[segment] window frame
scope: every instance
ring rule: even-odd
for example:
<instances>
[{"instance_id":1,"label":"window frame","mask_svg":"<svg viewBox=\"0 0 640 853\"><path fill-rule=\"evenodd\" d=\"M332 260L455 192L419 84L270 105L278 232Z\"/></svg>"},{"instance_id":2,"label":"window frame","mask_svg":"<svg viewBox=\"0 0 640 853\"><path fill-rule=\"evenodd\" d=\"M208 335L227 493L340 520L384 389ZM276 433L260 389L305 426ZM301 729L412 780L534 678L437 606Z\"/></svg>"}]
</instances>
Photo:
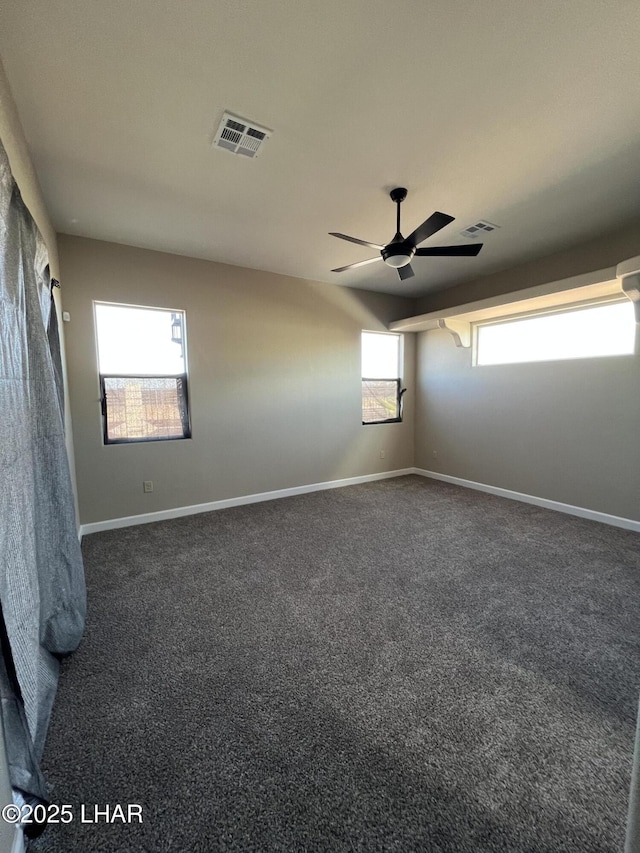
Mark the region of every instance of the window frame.
<instances>
[{"instance_id":1,"label":"window frame","mask_svg":"<svg viewBox=\"0 0 640 853\"><path fill-rule=\"evenodd\" d=\"M403 396L407 389L401 388L402 382L401 378L393 379L383 379L366 377L362 377L361 381L362 385L366 382L387 382L396 384L396 405L398 413L396 417L372 421L362 421L363 426L391 423L398 423L402 422L403 406Z\"/></svg>"},{"instance_id":2,"label":"window frame","mask_svg":"<svg viewBox=\"0 0 640 853\"><path fill-rule=\"evenodd\" d=\"M134 374L99 374L100 390L100 402L101 406L104 446L109 445L181 440L191 439L191 427L188 388L188 379L187 374L147 374L138 373ZM134 438L110 438L108 434L107 406L107 393L104 379L175 379L178 387L178 395L180 407L180 417L184 435L166 436L150 436Z\"/></svg>"},{"instance_id":3,"label":"window frame","mask_svg":"<svg viewBox=\"0 0 640 853\"><path fill-rule=\"evenodd\" d=\"M575 313L584 310L629 302L628 298L616 294L608 298L601 297L567 304L562 306L553 306L505 315L491 319L472 321L471 349L472 353L472 367L503 367L507 366L582 361L587 361L591 359L619 357L627 357L638 352L640 337L637 323L635 335L633 352L629 353L600 354L579 356L570 356L563 358L546 358L499 362L487 364L482 364L478 362L480 330L484 327L494 327L524 320Z\"/></svg>"},{"instance_id":4,"label":"window frame","mask_svg":"<svg viewBox=\"0 0 640 853\"><path fill-rule=\"evenodd\" d=\"M189 390L189 373L187 351L186 311L182 309L97 300L93 300L94 335L98 373L100 411L103 446L108 446L154 442L191 440L192 436ZM96 310L97 306L105 306L144 311L159 311L168 314L182 314L182 335L181 342L185 371L178 374L153 374L141 372L129 373L102 373L100 367L100 357L98 323ZM179 413L183 429L183 435L167 436L149 436L133 438L110 438L108 434L107 401L107 393L104 379L175 379L178 390Z\"/></svg>"},{"instance_id":5,"label":"window frame","mask_svg":"<svg viewBox=\"0 0 640 853\"><path fill-rule=\"evenodd\" d=\"M402 333L398 332L374 330L362 329L360 335L361 374L362 374L362 334L373 334L383 336L392 336L398 339L398 357L397 366L398 376L382 378L361 376L360 388L361 390L361 415L362 409L364 386L364 382L392 382L396 384L396 406L397 416L391 418L369 421L361 421L362 425L365 426L395 423L401 423L403 419L403 397L407 389L402 387L402 368L404 361L404 338Z\"/></svg>"}]
</instances>

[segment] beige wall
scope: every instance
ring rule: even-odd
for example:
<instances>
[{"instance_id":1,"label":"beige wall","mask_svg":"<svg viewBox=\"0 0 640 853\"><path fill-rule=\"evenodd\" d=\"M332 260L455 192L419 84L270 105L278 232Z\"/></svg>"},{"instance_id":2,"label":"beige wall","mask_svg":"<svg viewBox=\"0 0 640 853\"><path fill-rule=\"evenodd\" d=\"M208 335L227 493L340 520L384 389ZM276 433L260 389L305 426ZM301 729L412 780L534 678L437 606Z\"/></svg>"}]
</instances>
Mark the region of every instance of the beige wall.
<instances>
[{"instance_id":1,"label":"beige wall","mask_svg":"<svg viewBox=\"0 0 640 853\"><path fill-rule=\"evenodd\" d=\"M418 403L416 415L416 467L640 521L640 451L637 439L640 422L640 355L515 365L471 366L471 350L457 348L446 331L422 332L418 341Z\"/></svg>"},{"instance_id":2,"label":"beige wall","mask_svg":"<svg viewBox=\"0 0 640 853\"><path fill-rule=\"evenodd\" d=\"M450 335L444 331L430 331L418 335L417 352L416 466L429 470L627 518L640 520L640 356L636 342L636 355L530 364L473 367L471 349L456 348ZM480 280L421 301L419 311L426 311L554 280L611 265L640 253L640 228L633 225L581 246Z\"/></svg>"},{"instance_id":3,"label":"beige wall","mask_svg":"<svg viewBox=\"0 0 640 853\"><path fill-rule=\"evenodd\" d=\"M412 304L406 300L109 243L60 235L59 243L66 309L72 315L67 327L67 351L81 519L86 523L325 481L403 468L413 465L414 337L405 336L405 421L399 424L362 426L360 404L360 330L383 330L388 322L410 312ZM191 410L193 434L192 440L103 446L93 314L94 299L186 310ZM154 480L154 494L142 494L142 480Z\"/></svg>"}]
</instances>

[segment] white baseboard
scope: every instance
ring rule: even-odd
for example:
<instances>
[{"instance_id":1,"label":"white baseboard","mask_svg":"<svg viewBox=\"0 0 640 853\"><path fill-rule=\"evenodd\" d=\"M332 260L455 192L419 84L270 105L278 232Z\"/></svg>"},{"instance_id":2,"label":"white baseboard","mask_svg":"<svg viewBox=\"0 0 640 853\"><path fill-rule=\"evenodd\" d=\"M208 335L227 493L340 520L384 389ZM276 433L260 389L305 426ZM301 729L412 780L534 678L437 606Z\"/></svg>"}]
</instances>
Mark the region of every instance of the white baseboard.
<instances>
[{"instance_id":1,"label":"white baseboard","mask_svg":"<svg viewBox=\"0 0 640 853\"><path fill-rule=\"evenodd\" d=\"M249 504L353 485L416 473L417 469L408 468L318 483L226 499L189 506L175 508L132 516L111 519L81 525L79 533L81 537L92 533L148 523Z\"/></svg>"},{"instance_id":2,"label":"white baseboard","mask_svg":"<svg viewBox=\"0 0 640 853\"><path fill-rule=\"evenodd\" d=\"M492 494L498 496L523 502L564 513L634 531L640 533L640 521L617 516L563 503L502 488L418 468L414 468L413 473L429 478Z\"/></svg>"},{"instance_id":3,"label":"white baseboard","mask_svg":"<svg viewBox=\"0 0 640 853\"><path fill-rule=\"evenodd\" d=\"M320 491L413 474L492 494L498 496L531 504L583 518L635 531L640 533L640 521L633 520L526 494L449 475L414 467L312 484L226 499L200 504L180 507L132 516L122 517L80 525L79 537L97 532L154 522L243 505Z\"/></svg>"}]
</instances>

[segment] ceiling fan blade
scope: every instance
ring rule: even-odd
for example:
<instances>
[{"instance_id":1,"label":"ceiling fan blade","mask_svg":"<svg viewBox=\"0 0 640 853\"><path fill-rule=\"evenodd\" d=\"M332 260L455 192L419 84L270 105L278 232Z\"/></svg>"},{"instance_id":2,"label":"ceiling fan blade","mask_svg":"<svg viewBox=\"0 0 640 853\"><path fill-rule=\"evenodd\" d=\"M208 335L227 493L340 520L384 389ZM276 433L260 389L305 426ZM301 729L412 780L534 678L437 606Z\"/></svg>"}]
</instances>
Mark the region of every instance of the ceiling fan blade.
<instances>
[{"instance_id":1,"label":"ceiling fan blade","mask_svg":"<svg viewBox=\"0 0 640 853\"><path fill-rule=\"evenodd\" d=\"M414 276L415 274L410 264L405 265L405 266L397 268L397 270L400 280L404 281L405 280L410 278Z\"/></svg>"},{"instance_id":2,"label":"ceiling fan blade","mask_svg":"<svg viewBox=\"0 0 640 853\"><path fill-rule=\"evenodd\" d=\"M484 244L480 243L478 244L468 244L453 246L446 246L434 247L418 248L415 253L416 256L448 256L469 257L478 255Z\"/></svg>"},{"instance_id":3,"label":"ceiling fan blade","mask_svg":"<svg viewBox=\"0 0 640 853\"><path fill-rule=\"evenodd\" d=\"M382 261L381 255L377 257L358 262L347 265L342 267L331 270L333 272L340 272L352 269L366 265L376 261Z\"/></svg>"},{"instance_id":4,"label":"ceiling fan blade","mask_svg":"<svg viewBox=\"0 0 640 853\"><path fill-rule=\"evenodd\" d=\"M382 245L376 244L336 232L329 232L330 236L334 236L341 239L354 243L376 249L381 250L384 248Z\"/></svg>"},{"instance_id":5,"label":"ceiling fan blade","mask_svg":"<svg viewBox=\"0 0 640 853\"><path fill-rule=\"evenodd\" d=\"M424 222L407 238L406 242L415 247L420 243L453 221L454 217L448 215L440 212L435 212Z\"/></svg>"}]
</instances>

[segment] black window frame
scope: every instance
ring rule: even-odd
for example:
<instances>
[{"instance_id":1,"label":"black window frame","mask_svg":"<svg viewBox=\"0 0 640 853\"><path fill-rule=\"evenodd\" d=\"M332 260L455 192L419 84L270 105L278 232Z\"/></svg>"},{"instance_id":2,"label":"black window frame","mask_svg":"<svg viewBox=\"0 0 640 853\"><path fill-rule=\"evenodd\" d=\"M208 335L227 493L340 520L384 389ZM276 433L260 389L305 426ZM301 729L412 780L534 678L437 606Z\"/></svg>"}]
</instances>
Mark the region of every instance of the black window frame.
<instances>
[{"instance_id":1,"label":"black window frame","mask_svg":"<svg viewBox=\"0 0 640 853\"><path fill-rule=\"evenodd\" d=\"M191 438L191 428L187 373L179 374L145 374L141 373L129 374L105 374L99 373L100 397L103 431L103 441L105 445L115 445L164 441L179 441ZM151 436L147 437L114 439L109 437L107 416L108 406L107 393L104 382L109 379L175 379L178 393L179 412L183 430L183 436Z\"/></svg>"},{"instance_id":2,"label":"black window frame","mask_svg":"<svg viewBox=\"0 0 640 853\"><path fill-rule=\"evenodd\" d=\"M365 382L392 382L396 384L396 408L398 413L396 417L370 421L362 421L362 425L366 426L371 425L375 425L391 423L398 423L402 422L403 406L403 396L407 389L402 387L402 382L401 378L382 378L362 377L361 382L361 391L363 390Z\"/></svg>"}]
</instances>

